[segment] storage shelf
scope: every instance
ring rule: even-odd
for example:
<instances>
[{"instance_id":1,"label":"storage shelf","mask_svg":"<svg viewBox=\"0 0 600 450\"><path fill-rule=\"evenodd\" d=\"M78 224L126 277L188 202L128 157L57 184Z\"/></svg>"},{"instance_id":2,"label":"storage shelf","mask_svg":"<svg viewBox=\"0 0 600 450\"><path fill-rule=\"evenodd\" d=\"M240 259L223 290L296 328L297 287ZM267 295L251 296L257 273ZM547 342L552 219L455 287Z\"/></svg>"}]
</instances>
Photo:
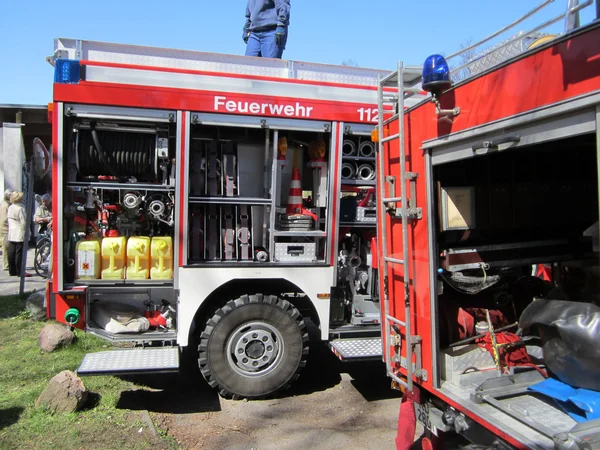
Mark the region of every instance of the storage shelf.
<instances>
[{"instance_id":1,"label":"storage shelf","mask_svg":"<svg viewBox=\"0 0 600 450\"><path fill-rule=\"evenodd\" d=\"M303 236L310 237L326 237L327 233L324 231L314 231L316 230L309 231L305 231L301 230L297 231L280 231L276 230L273 232L273 236L284 236L305 237Z\"/></svg>"},{"instance_id":2,"label":"storage shelf","mask_svg":"<svg viewBox=\"0 0 600 450\"><path fill-rule=\"evenodd\" d=\"M272 200L270 199L259 198L241 197L211 197L189 196L189 202L193 204L224 204L243 205L241 204L250 205L266 205L268 206L272 204Z\"/></svg>"},{"instance_id":3,"label":"storage shelf","mask_svg":"<svg viewBox=\"0 0 600 450\"><path fill-rule=\"evenodd\" d=\"M69 286L138 286L136 287L145 286L162 286L169 287L173 286L173 280L153 280L149 279L145 280L133 280L129 279L119 280L111 280L95 279L93 280L77 280L71 284L69 282Z\"/></svg>"},{"instance_id":4,"label":"storage shelf","mask_svg":"<svg viewBox=\"0 0 600 450\"><path fill-rule=\"evenodd\" d=\"M375 186L377 181L373 180L365 181L361 180L351 179L342 179L341 182L342 185L358 185L371 186Z\"/></svg>"},{"instance_id":5,"label":"storage shelf","mask_svg":"<svg viewBox=\"0 0 600 450\"><path fill-rule=\"evenodd\" d=\"M277 267L292 267L305 266L309 265L313 267L330 267L330 264L322 260L321 261L307 262L293 262L279 261L275 262L273 261L263 262L253 261L253 265L244 261L236 260L234 261L205 261L189 262L182 267L185 269L196 269L203 268L201 269L218 268L230 268L232 267L246 269L258 266L262 268L268 267L272 268Z\"/></svg>"},{"instance_id":6,"label":"storage shelf","mask_svg":"<svg viewBox=\"0 0 600 450\"><path fill-rule=\"evenodd\" d=\"M348 156L344 155L342 158L342 161L347 160L352 160L365 161L376 162L376 158L375 156L371 157L357 156Z\"/></svg>"},{"instance_id":7,"label":"storage shelf","mask_svg":"<svg viewBox=\"0 0 600 450\"><path fill-rule=\"evenodd\" d=\"M360 227L376 227L378 222L374 221L372 222L340 222L340 226Z\"/></svg>"},{"instance_id":8,"label":"storage shelf","mask_svg":"<svg viewBox=\"0 0 600 450\"><path fill-rule=\"evenodd\" d=\"M84 188L88 187L108 189L139 190L168 191L174 191L176 187L156 184L144 183L129 183L107 182L97 181L99 182L67 182L66 187L79 187Z\"/></svg>"}]
</instances>

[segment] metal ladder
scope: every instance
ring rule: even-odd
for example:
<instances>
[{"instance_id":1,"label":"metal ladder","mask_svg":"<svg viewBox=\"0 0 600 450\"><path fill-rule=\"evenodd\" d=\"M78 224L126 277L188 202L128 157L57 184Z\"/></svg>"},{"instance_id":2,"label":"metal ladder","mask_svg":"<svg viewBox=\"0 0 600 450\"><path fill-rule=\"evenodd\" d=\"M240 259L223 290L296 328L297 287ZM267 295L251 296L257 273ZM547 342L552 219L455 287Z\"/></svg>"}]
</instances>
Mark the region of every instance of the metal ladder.
<instances>
[{"instance_id":1,"label":"metal ladder","mask_svg":"<svg viewBox=\"0 0 600 450\"><path fill-rule=\"evenodd\" d=\"M378 155L378 174L380 190L379 195L378 220L381 224L380 245L383 264L384 289L382 307L385 320L383 324L383 352L385 356L387 373L393 380L412 392L413 385L413 375L426 380L426 373L422 370L421 351L421 336L413 335L411 323L410 265L408 236L410 220L417 220L421 218L421 209L414 206L410 201L416 197L416 182L417 174L406 170L404 115L405 98L421 92L420 86L422 67L404 67L403 62L398 62L398 70L378 80ZM404 322L390 315L388 265L403 265L405 318ZM392 210L392 219L400 219L402 223L402 259L391 257L387 251L387 223L385 215ZM400 196L396 198L395 189L396 177L385 173L384 144L394 141L398 141L400 156ZM401 338L402 330L404 331L406 346L405 366L407 370L407 381L402 380L392 369L392 361L404 366L401 355ZM384 125L395 120L399 122L399 133L384 137ZM391 117L385 119L383 115L390 112L384 108L390 104L397 105L397 112ZM392 192L390 197L386 197L386 184L389 184ZM406 187L407 181L411 182L410 193ZM392 357L392 345L395 349L396 357ZM401 205L399 212L395 206L399 201ZM413 367L413 353L417 358ZM394 88L393 92L388 88Z\"/></svg>"}]
</instances>

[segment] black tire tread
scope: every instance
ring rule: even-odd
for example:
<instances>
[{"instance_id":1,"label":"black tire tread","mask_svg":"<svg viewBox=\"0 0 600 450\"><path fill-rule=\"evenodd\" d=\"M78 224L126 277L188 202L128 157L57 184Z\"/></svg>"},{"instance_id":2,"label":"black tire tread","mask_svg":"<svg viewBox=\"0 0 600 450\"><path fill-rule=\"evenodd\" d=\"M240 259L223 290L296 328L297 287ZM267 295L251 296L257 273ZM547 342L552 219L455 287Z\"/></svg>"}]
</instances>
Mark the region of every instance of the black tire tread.
<instances>
[{"instance_id":1,"label":"black tire tread","mask_svg":"<svg viewBox=\"0 0 600 450\"><path fill-rule=\"evenodd\" d=\"M255 399L271 397L279 392L287 390L291 385L295 381L299 378L301 370L306 366L306 360L309 353L309 348L308 344L309 338L306 325L301 314L295 306L288 301L280 298L274 295L266 295L258 293L253 295L243 295L236 299L228 301L225 305L215 311L214 315L207 321L204 328L200 334L200 342L198 346L198 365L203 376L212 388L218 388L219 395L224 398L236 400L245 399ZM263 303L279 308L287 314L295 321L302 336L302 357L299 363L296 371L287 383L278 390L267 395L251 397L238 395L219 385L211 371L207 354L209 339L214 331L217 324L228 314L234 310L248 304L256 304Z\"/></svg>"}]
</instances>

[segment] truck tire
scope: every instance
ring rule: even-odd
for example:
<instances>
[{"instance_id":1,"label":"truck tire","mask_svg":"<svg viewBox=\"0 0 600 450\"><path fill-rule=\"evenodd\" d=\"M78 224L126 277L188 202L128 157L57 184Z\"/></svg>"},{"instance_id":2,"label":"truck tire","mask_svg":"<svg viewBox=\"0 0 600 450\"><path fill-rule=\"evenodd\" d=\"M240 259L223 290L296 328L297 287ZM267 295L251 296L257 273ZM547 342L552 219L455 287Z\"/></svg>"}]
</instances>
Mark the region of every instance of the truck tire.
<instances>
[{"instance_id":1,"label":"truck tire","mask_svg":"<svg viewBox=\"0 0 600 450\"><path fill-rule=\"evenodd\" d=\"M273 295L254 294L241 296L218 309L202 331L198 347L200 371L210 386L218 389L222 397L235 399L248 398L263 398L286 388L299 377L300 370L305 366L308 353L308 334L302 316L292 304Z\"/></svg>"}]
</instances>

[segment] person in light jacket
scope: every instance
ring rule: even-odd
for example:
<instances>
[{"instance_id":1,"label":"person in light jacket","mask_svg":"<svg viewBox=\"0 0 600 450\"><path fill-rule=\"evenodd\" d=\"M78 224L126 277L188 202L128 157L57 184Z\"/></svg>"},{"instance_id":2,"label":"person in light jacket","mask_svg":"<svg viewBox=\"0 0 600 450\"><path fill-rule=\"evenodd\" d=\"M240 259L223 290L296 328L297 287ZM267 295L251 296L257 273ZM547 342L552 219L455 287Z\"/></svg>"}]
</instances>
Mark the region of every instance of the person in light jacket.
<instances>
[{"instance_id":1,"label":"person in light jacket","mask_svg":"<svg viewBox=\"0 0 600 450\"><path fill-rule=\"evenodd\" d=\"M23 204L23 192L13 192L10 197L11 206L8 209L8 251L9 273L12 276L20 276L23 253L23 244L25 235L26 221L26 215L25 208ZM29 277L32 275L25 272L24 276Z\"/></svg>"},{"instance_id":2,"label":"person in light jacket","mask_svg":"<svg viewBox=\"0 0 600 450\"><path fill-rule=\"evenodd\" d=\"M8 263L8 242L7 238L8 230L8 209L10 205L10 195L12 194L12 190L8 189L4 191L4 197L0 205L0 239L2 247L2 266L4 271L8 271L9 268Z\"/></svg>"},{"instance_id":3,"label":"person in light jacket","mask_svg":"<svg viewBox=\"0 0 600 450\"><path fill-rule=\"evenodd\" d=\"M247 0L246 19L243 29L243 40L247 45L245 55L281 59L287 42L290 13L290 0Z\"/></svg>"}]
</instances>

